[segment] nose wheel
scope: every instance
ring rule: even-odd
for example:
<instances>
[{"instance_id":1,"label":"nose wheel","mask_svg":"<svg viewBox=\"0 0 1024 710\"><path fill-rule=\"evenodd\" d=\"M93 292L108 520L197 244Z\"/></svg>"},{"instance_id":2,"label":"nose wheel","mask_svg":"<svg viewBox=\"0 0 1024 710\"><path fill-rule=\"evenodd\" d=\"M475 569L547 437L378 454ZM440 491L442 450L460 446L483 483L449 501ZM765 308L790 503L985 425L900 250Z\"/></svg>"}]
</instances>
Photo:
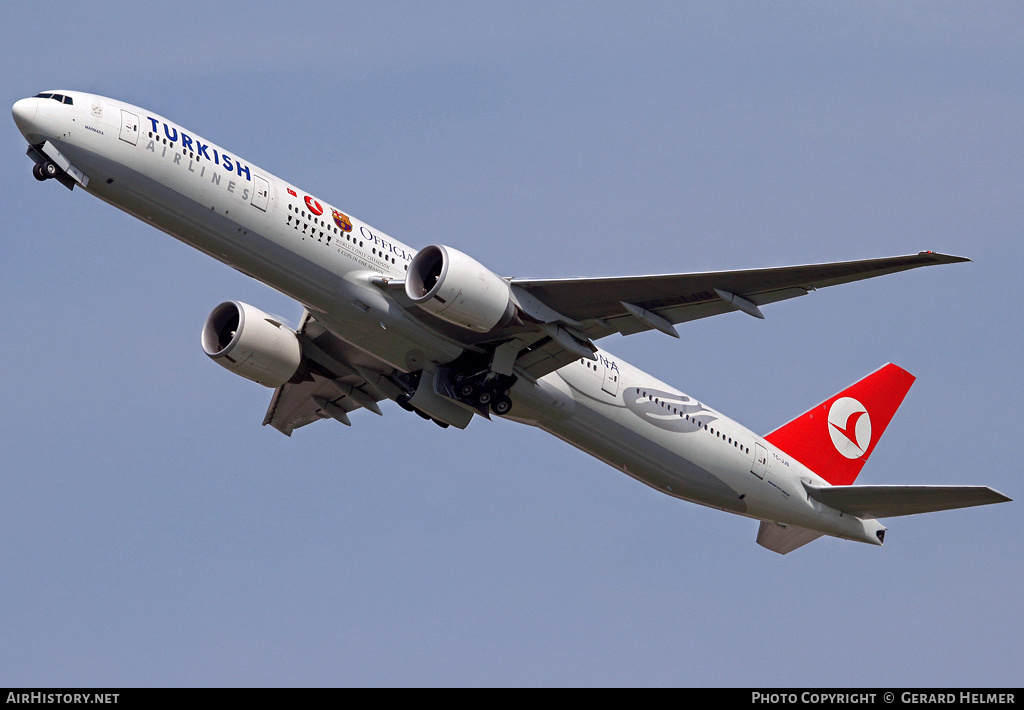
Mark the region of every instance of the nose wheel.
<instances>
[{"instance_id":1,"label":"nose wheel","mask_svg":"<svg viewBox=\"0 0 1024 710\"><path fill-rule=\"evenodd\" d=\"M56 177L60 172L58 167L52 161L45 161L40 163L36 163L33 167L33 175L37 180L42 181Z\"/></svg>"}]
</instances>

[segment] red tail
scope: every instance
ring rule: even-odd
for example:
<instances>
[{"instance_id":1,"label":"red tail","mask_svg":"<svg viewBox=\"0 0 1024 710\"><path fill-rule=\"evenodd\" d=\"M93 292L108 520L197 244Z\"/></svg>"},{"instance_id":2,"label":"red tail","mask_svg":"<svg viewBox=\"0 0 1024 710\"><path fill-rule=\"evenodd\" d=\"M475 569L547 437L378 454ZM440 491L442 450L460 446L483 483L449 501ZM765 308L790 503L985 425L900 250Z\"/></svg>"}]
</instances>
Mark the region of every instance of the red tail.
<instances>
[{"instance_id":1,"label":"red tail","mask_svg":"<svg viewBox=\"0 0 1024 710\"><path fill-rule=\"evenodd\" d=\"M855 479L916 378L910 373L890 363L766 436L767 441L792 456L833 485L850 485Z\"/></svg>"}]
</instances>

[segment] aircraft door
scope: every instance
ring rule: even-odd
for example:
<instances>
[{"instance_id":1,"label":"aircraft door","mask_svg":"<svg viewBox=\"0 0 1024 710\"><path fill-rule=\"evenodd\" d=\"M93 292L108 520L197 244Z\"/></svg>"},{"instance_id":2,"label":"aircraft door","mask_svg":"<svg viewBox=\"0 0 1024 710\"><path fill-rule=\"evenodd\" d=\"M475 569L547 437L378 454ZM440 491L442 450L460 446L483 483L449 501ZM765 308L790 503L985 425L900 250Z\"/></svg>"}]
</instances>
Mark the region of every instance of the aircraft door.
<instances>
[{"instance_id":1,"label":"aircraft door","mask_svg":"<svg viewBox=\"0 0 1024 710\"><path fill-rule=\"evenodd\" d=\"M751 470L752 473L759 478L764 478L767 466L767 451L761 444L755 443L755 447L754 458Z\"/></svg>"},{"instance_id":2,"label":"aircraft door","mask_svg":"<svg viewBox=\"0 0 1024 710\"><path fill-rule=\"evenodd\" d=\"M133 145L137 145L140 121L138 116L126 110L121 109L121 122L120 139Z\"/></svg>"},{"instance_id":3,"label":"aircraft door","mask_svg":"<svg viewBox=\"0 0 1024 710\"><path fill-rule=\"evenodd\" d=\"M255 187L251 203L255 207L265 212L269 204L269 182L265 179L255 174L254 179Z\"/></svg>"},{"instance_id":4,"label":"aircraft door","mask_svg":"<svg viewBox=\"0 0 1024 710\"><path fill-rule=\"evenodd\" d=\"M619 388L620 372L616 369L602 362L604 372L603 377L602 390L613 396L617 396Z\"/></svg>"}]
</instances>

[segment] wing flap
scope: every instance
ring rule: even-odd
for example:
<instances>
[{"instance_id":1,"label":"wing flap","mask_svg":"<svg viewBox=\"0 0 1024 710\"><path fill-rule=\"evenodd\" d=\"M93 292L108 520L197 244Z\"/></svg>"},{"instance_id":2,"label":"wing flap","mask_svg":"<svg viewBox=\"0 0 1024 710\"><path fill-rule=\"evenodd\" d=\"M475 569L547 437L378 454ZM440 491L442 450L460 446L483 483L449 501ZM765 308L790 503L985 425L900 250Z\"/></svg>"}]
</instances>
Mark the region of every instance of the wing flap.
<instances>
[{"instance_id":1,"label":"wing flap","mask_svg":"<svg viewBox=\"0 0 1024 710\"><path fill-rule=\"evenodd\" d=\"M888 486L833 486L819 487L804 483L804 487L811 498L846 514L871 519L893 517L1007 502L1012 499L987 486Z\"/></svg>"}]
</instances>

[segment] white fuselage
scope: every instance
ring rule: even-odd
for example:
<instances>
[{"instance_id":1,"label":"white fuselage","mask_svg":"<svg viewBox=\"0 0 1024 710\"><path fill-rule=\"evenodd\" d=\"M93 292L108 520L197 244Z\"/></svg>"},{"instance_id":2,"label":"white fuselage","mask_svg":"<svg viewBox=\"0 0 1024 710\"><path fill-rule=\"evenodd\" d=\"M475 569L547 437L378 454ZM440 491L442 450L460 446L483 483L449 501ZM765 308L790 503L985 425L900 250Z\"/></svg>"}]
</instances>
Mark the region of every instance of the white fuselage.
<instances>
[{"instance_id":1,"label":"white fuselage","mask_svg":"<svg viewBox=\"0 0 1024 710\"><path fill-rule=\"evenodd\" d=\"M39 97L16 104L15 117L31 145L49 142L87 177L86 191L299 301L335 335L361 351L381 372L413 370L421 362L446 363L458 356L463 346L408 315L406 308L369 280L381 276L403 279L415 250L172 122L142 108L87 93L63 91L73 105ZM514 405L509 418L539 427L667 495L751 517L878 545L879 523L843 514L808 497L801 481L823 487L827 482L743 426L608 353L600 350L596 362L577 360L540 379L520 378L510 392Z\"/></svg>"}]
</instances>

